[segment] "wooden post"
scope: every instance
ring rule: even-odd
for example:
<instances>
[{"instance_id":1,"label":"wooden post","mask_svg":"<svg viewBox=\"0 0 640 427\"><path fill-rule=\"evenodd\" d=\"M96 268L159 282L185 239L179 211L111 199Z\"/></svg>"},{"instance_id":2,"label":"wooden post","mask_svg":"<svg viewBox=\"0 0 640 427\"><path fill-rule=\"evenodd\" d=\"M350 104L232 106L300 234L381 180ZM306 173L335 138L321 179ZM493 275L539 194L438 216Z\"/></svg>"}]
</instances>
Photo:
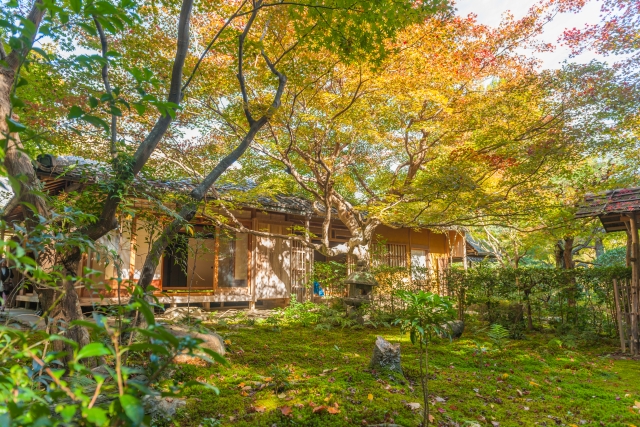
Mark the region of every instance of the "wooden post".
<instances>
[{"instance_id":1,"label":"wooden post","mask_svg":"<svg viewBox=\"0 0 640 427\"><path fill-rule=\"evenodd\" d=\"M617 280L613 279L614 296L616 312L617 319L622 351L624 354L626 351L626 346L623 321L624 321L622 314L619 297L619 290Z\"/></svg>"},{"instance_id":2,"label":"wooden post","mask_svg":"<svg viewBox=\"0 0 640 427\"><path fill-rule=\"evenodd\" d=\"M131 224L130 237L130 246L129 269L129 274L128 279L134 284L135 278L136 253L137 247L137 218L133 217Z\"/></svg>"},{"instance_id":3,"label":"wooden post","mask_svg":"<svg viewBox=\"0 0 640 427\"><path fill-rule=\"evenodd\" d=\"M466 242L466 233L461 235L463 240L462 244L463 248L463 266L464 270L467 270L468 268L468 258Z\"/></svg>"},{"instance_id":4,"label":"wooden post","mask_svg":"<svg viewBox=\"0 0 640 427\"><path fill-rule=\"evenodd\" d=\"M638 241L638 231L636 214L634 212L631 217L630 224L632 244L632 267L631 298L630 329L631 327L630 340L631 355L637 355L639 350L638 321L638 309L639 301L638 288L640 281L638 266L640 262L640 255Z\"/></svg>"},{"instance_id":5,"label":"wooden post","mask_svg":"<svg viewBox=\"0 0 640 427\"><path fill-rule=\"evenodd\" d=\"M220 234L220 228L215 226L214 256L214 260L213 287L214 293L218 293L218 278L219 264Z\"/></svg>"},{"instance_id":6,"label":"wooden post","mask_svg":"<svg viewBox=\"0 0 640 427\"><path fill-rule=\"evenodd\" d=\"M304 290L304 301L311 301L313 297L313 285L311 282L313 275L313 252L307 247L305 247L304 252L305 259L304 272L304 276L305 278L303 282ZM305 240L308 244L310 241L310 215L305 215Z\"/></svg>"}]
</instances>

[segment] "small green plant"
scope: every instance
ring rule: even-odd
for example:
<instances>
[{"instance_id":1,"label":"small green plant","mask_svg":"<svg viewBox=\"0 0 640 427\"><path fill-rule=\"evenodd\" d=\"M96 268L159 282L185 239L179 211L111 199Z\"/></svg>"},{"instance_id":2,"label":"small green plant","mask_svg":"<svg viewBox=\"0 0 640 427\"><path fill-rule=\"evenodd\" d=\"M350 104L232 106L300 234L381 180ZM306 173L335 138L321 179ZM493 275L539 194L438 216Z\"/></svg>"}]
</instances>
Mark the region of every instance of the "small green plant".
<instances>
[{"instance_id":1,"label":"small green plant","mask_svg":"<svg viewBox=\"0 0 640 427\"><path fill-rule=\"evenodd\" d=\"M556 338L551 340L547 343L547 350L552 354L558 354L562 352L569 357L573 357L576 353L572 350L575 350L577 346L570 336L564 341Z\"/></svg>"},{"instance_id":2,"label":"small green plant","mask_svg":"<svg viewBox=\"0 0 640 427\"><path fill-rule=\"evenodd\" d=\"M221 420L213 418L204 418L201 423L201 426L204 427L219 427L221 424Z\"/></svg>"},{"instance_id":3,"label":"small green plant","mask_svg":"<svg viewBox=\"0 0 640 427\"><path fill-rule=\"evenodd\" d=\"M291 370L286 367L281 368L280 366L276 365L271 365L268 372L271 379L271 383L274 388L274 391L276 394L284 391L290 386L289 377L291 374Z\"/></svg>"},{"instance_id":4,"label":"small green plant","mask_svg":"<svg viewBox=\"0 0 640 427\"><path fill-rule=\"evenodd\" d=\"M178 397L187 387L202 386L218 392L215 387L201 381L187 381L170 389L156 389L162 377L177 355L184 353L201 358L211 363L227 364L226 360L213 351L200 345L203 341L189 336L177 338L154 319L153 308L145 299L141 288L136 287L128 304L119 308L122 319L129 319L129 315L136 312L145 319L146 327L137 328L130 322L112 325L102 313L94 313L93 322L79 320L72 323L71 327L84 326L91 332L92 341L82 347L67 338L46 333L37 335L0 325L0 341L6 345L0 356L0 369L3 385L0 389L0 400L9 405L0 408L2 426L39 425L133 426L150 425L151 420L145 413L144 398L148 396ZM74 349L66 360L64 352L55 351L54 347L62 339ZM146 370L126 363L127 359L142 359L148 361ZM101 373L90 369L101 358L107 361ZM138 380L140 374L146 374L144 380ZM102 401L98 400L99 395L104 397ZM51 417L53 410L58 415ZM32 342L37 336L40 341Z\"/></svg>"},{"instance_id":5,"label":"small green plant","mask_svg":"<svg viewBox=\"0 0 640 427\"><path fill-rule=\"evenodd\" d=\"M484 358L486 354L487 354L489 350L485 343L480 343L479 341L475 340L474 341L476 347L474 350L474 355L479 359L479 363L478 366L481 367L484 365Z\"/></svg>"},{"instance_id":6,"label":"small green plant","mask_svg":"<svg viewBox=\"0 0 640 427\"><path fill-rule=\"evenodd\" d=\"M402 333L409 333L411 344L420 346L420 353L425 356L420 358L420 372L423 396L423 426L429 426L429 417L428 366L429 360L428 345L431 337L448 333L441 325L455 318L455 311L449 299L436 294L420 291L415 293L407 291L399 291L395 294L405 303L406 308L394 323L400 327Z\"/></svg>"},{"instance_id":7,"label":"small green plant","mask_svg":"<svg viewBox=\"0 0 640 427\"><path fill-rule=\"evenodd\" d=\"M243 310L237 310L231 317L231 321L236 324L245 322L247 318L247 313Z\"/></svg>"},{"instance_id":8,"label":"small green plant","mask_svg":"<svg viewBox=\"0 0 640 427\"><path fill-rule=\"evenodd\" d=\"M374 329L376 329L380 327L390 327L391 325L389 322L383 321L370 320L366 320L363 325Z\"/></svg>"},{"instance_id":9,"label":"small green plant","mask_svg":"<svg viewBox=\"0 0 640 427\"><path fill-rule=\"evenodd\" d=\"M556 338L554 338L548 342L546 346L548 351L552 354L556 354L563 348L563 344L561 340Z\"/></svg>"},{"instance_id":10,"label":"small green plant","mask_svg":"<svg viewBox=\"0 0 640 427\"><path fill-rule=\"evenodd\" d=\"M267 324L271 326L271 330L275 332L279 332L281 329L280 330L281 319L278 313L275 313L268 317L265 321Z\"/></svg>"},{"instance_id":11,"label":"small green plant","mask_svg":"<svg viewBox=\"0 0 640 427\"><path fill-rule=\"evenodd\" d=\"M491 341L494 346L499 350L503 350L509 340L510 332L500 324L492 324L487 335Z\"/></svg>"},{"instance_id":12,"label":"small green plant","mask_svg":"<svg viewBox=\"0 0 640 427\"><path fill-rule=\"evenodd\" d=\"M315 330L322 331L327 331L332 329L332 325L328 323L320 323L315 326Z\"/></svg>"},{"instance_id":13,"label":"small green plant","mask_svg":"<svg viewBox=\"0 0 640 427\"><path fill-rule=\"evenodd\" d=\"M317 323L320 318L320 312L324 307L318 305L310 301L302 302L298 302L294 294L292 296L290 303L283 311L283 318L287 323L304 327L308 327Z\"/></svg>"}]
</instances>

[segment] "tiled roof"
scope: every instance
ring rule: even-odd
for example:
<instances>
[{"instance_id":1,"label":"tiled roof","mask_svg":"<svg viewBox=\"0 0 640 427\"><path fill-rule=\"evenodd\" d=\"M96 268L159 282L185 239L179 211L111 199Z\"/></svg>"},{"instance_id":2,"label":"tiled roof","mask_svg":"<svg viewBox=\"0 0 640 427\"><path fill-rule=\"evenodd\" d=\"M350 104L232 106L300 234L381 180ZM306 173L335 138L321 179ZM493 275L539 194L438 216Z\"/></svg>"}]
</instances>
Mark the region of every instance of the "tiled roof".
<instances>
[{"instance_id":1,"label":"tiled roof","mask_svg":"<svg viewBox=\"0 0 640 427\"><path fill-rule=\"evenodd\" d=\"M46 166L41 163L37 163L37 172L40 177L48 176L54 179L58 179L90 183L94 183L108 179L111 174L111 167L104 163L73 156L60 156L52 158L52 166ZM245 206L302 215L309 215L314 213L313 205L310 201L300 197L288 195L276 195L272 197L259 197L252 203L247 203ZM138 175L133 183L141 187L186 194L190 193L199 182L191 179L171 180L164 181L144 178ZM252 190L256 186L251 184L246 186L230 185L222 185L216 186L216 190L224 199L224 195L232 192ZM209 192L211 200L215 198L213 189Z\"/></svg>"},{"instance_id":2,"label":"tiled roof","mask_svg":"<svg viewBox=\"0 0 640 427\"><path fill-rule=\"evenodd\" d=\"M607 232L621 231L626 229L623 219L623 216L630 213L640 211L640 187L611 190L604 193L586 195L585 200L579 207L575 215L578 218L584 218L598 216Z\"/></svg>"}]
</instances>

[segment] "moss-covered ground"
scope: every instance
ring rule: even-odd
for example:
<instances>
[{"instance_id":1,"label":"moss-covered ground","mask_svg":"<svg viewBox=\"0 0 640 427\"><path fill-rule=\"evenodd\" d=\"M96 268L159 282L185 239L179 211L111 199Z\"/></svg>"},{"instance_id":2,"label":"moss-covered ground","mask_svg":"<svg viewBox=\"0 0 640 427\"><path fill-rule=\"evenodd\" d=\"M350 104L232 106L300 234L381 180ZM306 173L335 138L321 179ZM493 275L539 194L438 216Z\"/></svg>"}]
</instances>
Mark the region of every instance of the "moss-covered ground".
<instances>
[{"instance_id":1,"label":"moss-covered ground","mask_svg":"<svg viewBox=\"0 0 640 427\"><path fill-rule=\"evenodd\" d=\"M189 388L187 405L174 420L174 425L187 426L233 425L238 426L357 426L393 423L404 426L420 425L420 411L411 410L409 403L421 403L417 348L395 328L317 330L312 327L284 327L276 331L265 325L218 328L218 332L227 340L229 367L184 364L177 367L173 379L178 381L201 380L219 388L219 395L203 387ZM478 345L489 341L483 334L467 330L460 340L437 340L430 345L430 409L436 421L432 425L543 426L640 426L640 361L616 360L607 355L616 350L612 345L598 344L570 349L560 345L551 334L529 333L525 339L509 341L505 349L478 353ZM401 346L404 378L370 370L368 364L377 335Z\"/></svg>"}]
</instances>

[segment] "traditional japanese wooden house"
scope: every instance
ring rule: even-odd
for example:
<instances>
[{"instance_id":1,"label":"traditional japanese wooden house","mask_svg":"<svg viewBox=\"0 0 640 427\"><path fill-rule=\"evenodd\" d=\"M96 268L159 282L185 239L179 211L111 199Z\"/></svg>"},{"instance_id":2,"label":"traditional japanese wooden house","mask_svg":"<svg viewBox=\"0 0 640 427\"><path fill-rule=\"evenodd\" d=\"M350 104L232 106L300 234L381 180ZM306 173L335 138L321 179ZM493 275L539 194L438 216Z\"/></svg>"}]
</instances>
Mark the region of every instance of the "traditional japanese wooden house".
<instances>
[{"instance_id":1,"label":"traditional japanese wooden house","mask_svg":"<svg viewBox=\"0 0 640 427\"><path fill-rule=\"evenodd\" d=\"M154 281L155 293L161 303L201 305L206 308L225 306L252 307L286 303L293 293L304 299L314 261L327 261L324 256L307 248L300 242L280 238L256 236L246 233L231 234L217 230L205 216L197 215L192 222L194 233L184 233L182 239L167 250L157 268ZM131 218L122 218L119 228L100 239L102 245L117 256L106 262L104 254L92 252L84 255L81 270L87 267L98 272L97 285L80 291L81 305L118 303L117 290L118 279L125 281L137 280L153 239L160 231L162 224L157 218L159 210L148 198L140 197L133 200L133 206L139 214ZM413 264L436 271L445 269L452 259L462 260L466 255L464 232L451 230L439 231L381 226L375 231L386 247L382 261L390 266L407 267ZM309 201L298 197L277 195L270 197L261 197L256 201L236 205L233 214L246 228L285 235L296 231L320 236L323 218L315 211ZM36 165L36 172L49 194L62 197L64 193L94 184L108 173L104 166L78 158L44 157ZM147 189L187 194L194 187L188 180L167 182L143 180L139 177L137 184ZM332 245L338 245L350 239L348 228L338 220L331 224L329 239ZM37 297L27 290L17 297L18 301L37 301ZM19 206L7 216L17 220L21 215Z\"/></svg>"}]
</instances>

